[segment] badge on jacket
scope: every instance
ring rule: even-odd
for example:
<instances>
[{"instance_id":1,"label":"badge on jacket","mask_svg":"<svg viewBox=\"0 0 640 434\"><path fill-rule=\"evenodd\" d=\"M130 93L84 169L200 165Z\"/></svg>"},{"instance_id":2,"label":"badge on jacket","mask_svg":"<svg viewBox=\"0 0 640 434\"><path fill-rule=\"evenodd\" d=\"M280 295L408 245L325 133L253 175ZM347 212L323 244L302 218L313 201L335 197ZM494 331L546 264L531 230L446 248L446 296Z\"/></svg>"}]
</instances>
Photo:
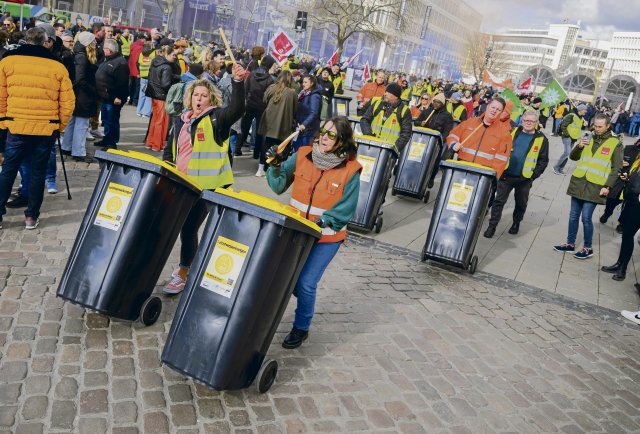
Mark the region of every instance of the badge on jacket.
<instances>
[{"instance_id":1,"label":"badge on jacket","mask_svg":"<svg viewBox=\"0 0 640 434\"><path fill-rule=\"evenodd\" d=\"M602 148L602 152L601 150L602 155L609 155L610 152L610 148L609 147L606 147Z\"/></svg>"},{"instance_id":2,"label":"badge on jacket","mask_svg":"<svg viewBox=\"0 0 640 434\"><path fill-rule=\"evenodd\" d=\"M198 128L196 132L196 136L198 141L204 141L205 139L204 129L202 128Z\"/></svg>"}]
</instances>

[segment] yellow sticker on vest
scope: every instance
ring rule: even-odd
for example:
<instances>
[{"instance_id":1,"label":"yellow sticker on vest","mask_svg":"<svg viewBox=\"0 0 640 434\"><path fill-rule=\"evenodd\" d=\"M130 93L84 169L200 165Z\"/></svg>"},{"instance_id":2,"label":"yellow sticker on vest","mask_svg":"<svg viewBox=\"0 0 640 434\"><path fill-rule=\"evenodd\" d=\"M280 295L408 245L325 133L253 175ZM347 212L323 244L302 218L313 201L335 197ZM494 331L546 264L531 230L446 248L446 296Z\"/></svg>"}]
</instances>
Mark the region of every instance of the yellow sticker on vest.
<instances>
[{"instance_id":1,"label":"yellow sticker on vest","mask_svg":"<svg viewBox=\"0 0 640 434\"><path fill-rule=\"evenodd\" d=\"M426 149L426 145L427 144L413 141L410 146L409 153L407 159L410 161L421 162Z\"/></svg>"},{"instance_id":2,"label":"yellow sticker on vest","mask_svg":"<svg viewBox=\"0 0 640 434\"><path fill-rule=\"evenodd\" d=\"M248 253L249 247L245 245L219 235L203 276L200 286L225 297L230 298L236 285Z\"/></svg>"},{"instance_id":3,"label":"yellow sticker on vest","mask_svg":"<svg viewBox=\"0 0 640 434\"><path fill-rule=\"evenodd\" d=\"M374 157L363 155L358 155L357 160L360 164L362 166L362 170L360 176L360 182L370 182L371 180L377 159Z\"/></svg>"},{"instance_id":4,"label":"yellow sticker on vest","mask_svg":"<svg viewBox=\"0 0 640 434\"><path fill-rule=\"evenodd\" d=\"M462 183L456 183L454 182L450 192L446 207L447 210L455 211L456 212L467 213L472 196L474 188L473 186Z\"/></svg>"},{"instance_id":5,"label":"yellow sticker on vest","mask_svg":"<svg viewBox=\"0 0 640 434\"><path fill-rule=\"evenodd\" d=\"M134 189L130 187L112 182L108 186L105 194L98 211L94 224L101 227L118 232L119 227L123 224L125 215L132 197Z\"/></svg>"}]
</instances>

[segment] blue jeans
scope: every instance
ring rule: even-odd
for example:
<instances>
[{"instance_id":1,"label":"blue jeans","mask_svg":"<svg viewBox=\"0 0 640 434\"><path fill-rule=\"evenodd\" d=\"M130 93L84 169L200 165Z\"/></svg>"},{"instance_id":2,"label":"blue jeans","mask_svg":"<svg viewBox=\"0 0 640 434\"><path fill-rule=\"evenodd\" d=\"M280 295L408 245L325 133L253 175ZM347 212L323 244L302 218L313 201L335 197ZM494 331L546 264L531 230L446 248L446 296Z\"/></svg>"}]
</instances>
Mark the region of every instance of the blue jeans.
<instances>
[{"instance_id":1,"label":"blue jeans","mask_svg":"<svg viewBox=\"0 0 640 434\"><path fill-rule=\"evenodd\" d=\"M0 172L0 216L6 215L6 203L8 199L19 168L25 159L29 156L31 161L28 180L22 178L22 183L28 185L28 204L24 213L26 217L38 218L43 199L47 166L53 152L55 152L53 136L42 136L14 135L8 132L5 153L5 158L2 172Z\"/></svg>"},{"instance_id":2,"label":"blue jeans","mask_svg":"<svg viewBox=\"0 0 640 434\"><path fill-rule=\"evenodd\" d=\"M108 147L116 146L120 138L120 113L123 106L109 103L103 101L101 105L101 115L104 126L104 133L103 144Z\"/></svg>"},{"instance_id":3,"label":"blue jeans","mask_svg":"<svg viewBox=\"0 0 640 434\"><path fill-rule=\"evenodd\" d=\"M325 270L337 252L342 243L337 242L335 243L316 243L312 249L303 267L297 282L293 293L297 298L297 305L293 327L302 330L308 331L313 317L314 312L317 286Z\"/></svg>"},{"instance_id":4,"label":"blue jeans","mask_svg":"<svg viewBox=\"0 0 640 434\"><path fill-rule=\"evenodd\" d=\"M579 227L579 221L582 216L582 220L584 232L584 247L588 248L592 248L592 243L594 228L592 220L592 216L597 205L596 203L582 200L572 197L569 218L567 244L575 245L576 238Z\"/></svg>"},{"instance_id":5,"label":"blue jeans","mask_svg":"<svg viewBox=\"0 0 640 434\"><path fill-rule=\"evenodd\" d=\"M146 96L145 93L148 83L148 79L144 78L140 78L140 89L138 98L137 111L138 114L143 115L150 117L152 112L152 103L151 98Z\"/></svg>"},{"instance_id":6,"label":"blue jeans","mask_svg":"<svg viewBox=\"0 0 640 434\"><path fill-rule=\"evenodd\" d=\"M632 136L636 136L638 133L638 127L640 124L636 122L632 122L630 125L629 130L629 135Z\"/></svg>"},{"instance_id":7,"label":"blue jeans","mask_svg":"<svg viewBox=\"0 0 640 434\"><path fill-rule=\"evenodd\" d=\"M65 130L65 133L61 145L63 150L71 152L72 156L79 157L86 157L86 137L90 127L90 118L85 118L72 116Z\"/></svg>"},{"instance_id":8,"label":"blue jeans","mask_svg":"<svg viewBox=\"0 0 640 434\"><path fill-rule=\"evenodd\" d=\"M31 169L32 161L31 154L27 154L20 165L19 170L21 181L21 187L19 193L20 197L29 198L29 188L31 176ZM45 177L47 184L56 184L56 173L57 169L56 160L56 144L54 141L51 151L49 159L47 163ZM41 137L40 135L35 137Z\"/></svg>"},{"instance_id":9,"label":"blue jeans","mask_svg":"<svg viewBox=\"0 0 640 434\"><path fill-rule=\"evenodd\" d=\"M554 119L554 123L553 132L557 134L559 134L559 128L562 121L562 119Z\"/></svg>"},{"instance_id":10,"label":"blue jeans","mask_svg":"<svg viewBox=\"0 0 640 434\"><path fill-rule=\"evenodd\" d=\"M573 146L574 140L569 137L562 137L563 149L563 153L554 167L558 171L562 171L567 163L568 161L569 155Z\"/></svg>"}]
</instances>

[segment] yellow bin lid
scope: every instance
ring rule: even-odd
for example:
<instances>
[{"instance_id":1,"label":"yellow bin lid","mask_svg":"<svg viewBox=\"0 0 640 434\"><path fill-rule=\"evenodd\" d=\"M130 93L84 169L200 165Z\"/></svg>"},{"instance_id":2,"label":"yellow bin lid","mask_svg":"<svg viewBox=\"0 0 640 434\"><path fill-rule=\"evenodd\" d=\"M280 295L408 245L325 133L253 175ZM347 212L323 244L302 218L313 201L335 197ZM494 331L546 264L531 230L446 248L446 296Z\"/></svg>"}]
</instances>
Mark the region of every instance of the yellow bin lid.
<instances>
[{"instance_id":1,"label":"yellow bin lid","mask_svg":"<svg viewBox=\"0 0 640 434\"><path fill-rule=\"evenodd\" d=\"M293 219L307 226L313 230L321 234L321 228L313 222L302 216L299 210L289 205L286 205L272 199L247 191L236 191L231 188L218 188L214 190L217 193L249 203L253 204L280 214Z\"/></svg>"},{"instance_id":2,"label":"yellow bin lid","mask_svg":"<svg viewBox=\"0 0 640 434\"><path fill-rule=\"evenodd\" d=\"M150 155L141 152L109 149L108 153L126 157L160 166L173 174L180 179L201 191L202 187L191 178L178 170L175 165Z\"/></svg>"},{"instance_id":3,"label":"yellow bin lid","mask_svg":"<svg viewBox=\"0 0 640 434\"><path fill-rule=\"evenodd\" d=\"M413 132L426 133L431 135L435 135L440 136L441 134L440 132L435 130L423 127L414 126L413 128Z\"/></svg>"}]
</instances>

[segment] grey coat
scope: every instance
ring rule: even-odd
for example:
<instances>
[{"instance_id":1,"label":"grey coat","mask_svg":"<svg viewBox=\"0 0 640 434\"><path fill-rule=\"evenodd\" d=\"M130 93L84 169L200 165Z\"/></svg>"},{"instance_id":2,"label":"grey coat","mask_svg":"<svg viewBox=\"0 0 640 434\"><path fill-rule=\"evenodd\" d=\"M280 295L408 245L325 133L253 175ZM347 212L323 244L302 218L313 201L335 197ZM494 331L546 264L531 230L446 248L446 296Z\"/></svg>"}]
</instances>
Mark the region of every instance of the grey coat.
<instances>
[{"instance_id":1,"label":"grey coat","mask_svg":"<svg viewBox=\"0 0 640 434\"><path fill-rule=\"evenodd\" d=\"M298 101L296 92L290 88L285 89L280 99L276 104L273 100L276 88L276 83L267 88L263 97L266 108L259 123L258 134L267 137L280 140L283 140L294 131L294 122Z\"/></svg>"}]
</instances>

